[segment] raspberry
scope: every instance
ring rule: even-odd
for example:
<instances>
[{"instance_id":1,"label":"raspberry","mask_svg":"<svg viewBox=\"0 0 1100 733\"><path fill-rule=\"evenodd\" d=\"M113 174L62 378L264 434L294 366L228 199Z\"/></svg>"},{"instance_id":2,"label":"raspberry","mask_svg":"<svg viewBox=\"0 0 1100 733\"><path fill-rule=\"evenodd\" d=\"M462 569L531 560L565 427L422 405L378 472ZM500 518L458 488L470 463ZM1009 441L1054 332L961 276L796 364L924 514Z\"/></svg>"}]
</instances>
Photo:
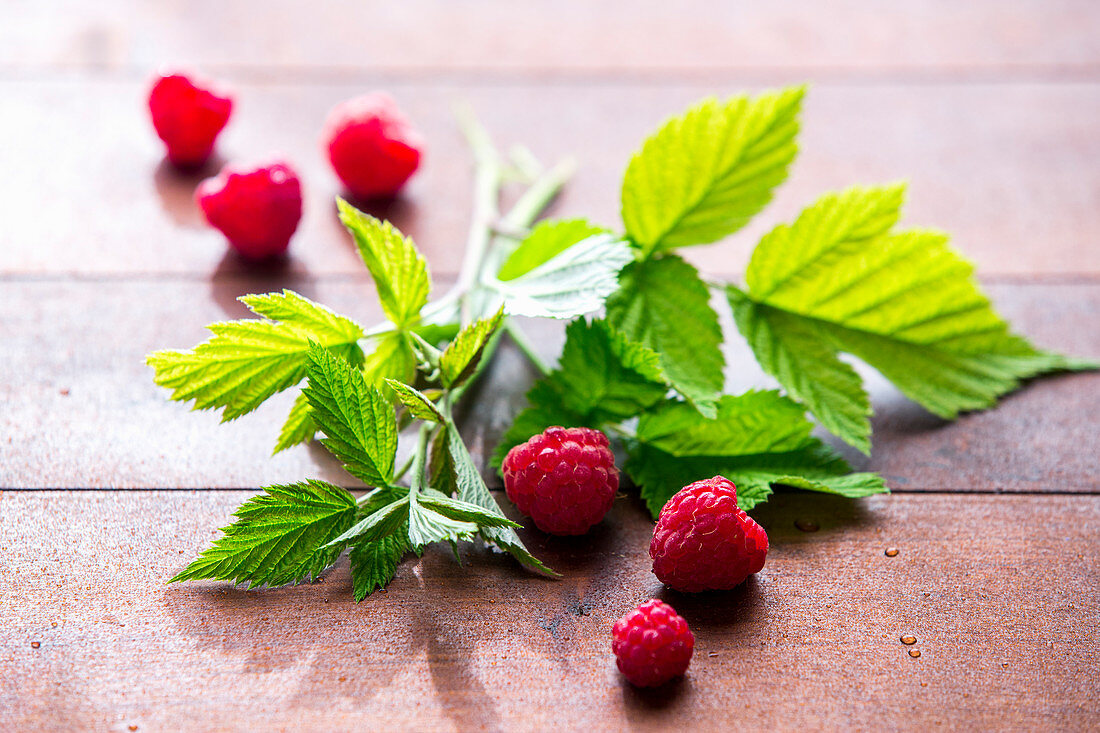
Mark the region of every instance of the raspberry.
<instances>
[{"instance_id":1,"label":"raspberry","mask_svg":"<svg viewBox=\"0 0 1100 733\"><path fill-rule=\"evenodd\" d=\"M196 190L196 199L209 223L224 234L232 247L244 257L256 260L279 255L285 252L301 217L302 209L301 187L296 173L285 162L273 161L255 168L240 168L227 166L215 177L203 181Z\"/></svg>"},{"instance_id":2,"label":"raspberry","mask_svg":"<svg viewBox=\"0 0 1100 733\"><path fill-rule=\"evenodd\" d=\"M737 506L735 485L720 475L684 487L665 504L659 516L650 547L654 573L662 582L679 591L692 592L733 588L763 567L768 549L768 539L764 529Z\"/></svg>"},{"instance_id":3,"label":"raspberry","mask_svg":"<svg viewBox=\"0 0 1100 733\"><path fill-rule=\"evenodd\" d=\"M683 674L687 670L693 653L694 637L685 620L668 605L655 599L642 604L619 619L613 627L613 651L617 659L617 666L630 682L637 686L648 687L657 686Z\"/></svg>"},{"instance_id":4,"label":"raspberry","mask_svg":"<svg viewBox=\"0 0 1100 733\"><path fill-rule=\"evenodd\" d=\"M525 515L530 516L542 531L556 535L580 535L601 520L610 508L619 485L619 477L606 435L595 429L551 427L526 442L510 449L502 465L507 495Z\"/></svg>"},{"instance_id":5,"label":"raspberry","mask_svg":"<svg viewBox=\"0 0 1100 733\"><path fill-rule=\"evenodd\" d=\"M323 138L332 167L347 189L357 198L365 199L395 195L415 171L419 165L423 143L418 133L413 130L390 96L379 92L345 101L332 109L325 124Z\"/></svg>"},{"instance_id":6,"label":"raspberry","mask_svg":"<svg viewBox=\"0 0 1100 733\"><path fill-rule=\"evenodd\" d=\"M208 84L200 86L184 74L159 75L147 100L155 130L166 146L168 158L173 164L182 168L194 168L202 165L210 155L218 135L228 122L233 104L232 98L227 93Z\"/></svg>"}]
</instances>

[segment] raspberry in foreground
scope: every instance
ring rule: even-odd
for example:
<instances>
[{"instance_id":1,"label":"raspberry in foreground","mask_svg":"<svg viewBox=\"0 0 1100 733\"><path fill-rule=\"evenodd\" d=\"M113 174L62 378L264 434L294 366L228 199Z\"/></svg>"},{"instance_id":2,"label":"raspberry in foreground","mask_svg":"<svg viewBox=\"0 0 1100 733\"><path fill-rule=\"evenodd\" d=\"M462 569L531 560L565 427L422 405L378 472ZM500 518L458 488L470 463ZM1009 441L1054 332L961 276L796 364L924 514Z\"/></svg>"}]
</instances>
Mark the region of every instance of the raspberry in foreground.
<instances>
[{"instance_id":1,"label":"raspberry in foreground","mask_svg":"<svg viewBox=\"0 0 1100 733\"><path fill-rule=\"evenodd\" d=\"M644 603L618 620L613 627L613 651L616 657L618 667L632 684L643 687L657 686L683 674L687 670L693 653L694 637L685 620L668 605L656 599Z\"/></svg>"},{"instance_id":2,"label":"raspberry in foreground","mask_svg":"<svg viewBox=\"0 0 1100 733\"><path fill-rule=\"evenodd\" d=\"M666 503L659 516L650 547L654 573L662 582L679 591L688 592L731 589L762 568L768 551L768 538L763 528L737 506L736 486L720 475L710 479L693 483L683 488Z\"/></svg>"},{"instance_id":3,"label":"raspberry in foreground","mask_svg":"<svg viewBox=\"0 0 1100 733\"><path fill-rule=\"evenodd\" d=\"M166 146L168 159L175 165L182 168L194 168L202 165L212 152L217 137L229 120L233 104L229 94L205 82L200 85L185 74L164 74L157 78L149 95L148 104L154 128Z\"/></svg>"},{"instance_id":4,"label":"raspberry in foreground","mask_svg":"<svg viewBox=\"0 0 1100 733\"><path fill-rule=\"evenodd\" d=\"M619 476L606 435L595 429L551 427L523 444L513 447L506 456L502 467L507 495L525 515L530 516L542 531L557 535L580 535L601 520L610 509L619 485Z\"/></svg>"},{"instance_id":5,"label":"raspberry in foreground","mask_svg":"<svg viewBox=\"0 0 1100 733\"><path fill-rule=\"evenodd\" d=\"M226 167L215 177L203 181L196 190L196 199L209 223L224 234L233 248L244 257L255 260L276 256L285 252L298 225L302 211L301 182L287 163L275 161L255 168Z\"/></svg>"},{"instance_id":6,"label":"raspberry in foreground","mask_svg":"<svg viewBox=\"0 0 1100 733\"><path fill-rule=\"evenodd\" d=\"M333 169L350 193L357 198L364 199L393 196L400 190L419 166L423 144L420 136L410 125L389 95L379 92L348 100L338 105L331 111L325 124L323 139Z\"/></svg>"}]
</instances>

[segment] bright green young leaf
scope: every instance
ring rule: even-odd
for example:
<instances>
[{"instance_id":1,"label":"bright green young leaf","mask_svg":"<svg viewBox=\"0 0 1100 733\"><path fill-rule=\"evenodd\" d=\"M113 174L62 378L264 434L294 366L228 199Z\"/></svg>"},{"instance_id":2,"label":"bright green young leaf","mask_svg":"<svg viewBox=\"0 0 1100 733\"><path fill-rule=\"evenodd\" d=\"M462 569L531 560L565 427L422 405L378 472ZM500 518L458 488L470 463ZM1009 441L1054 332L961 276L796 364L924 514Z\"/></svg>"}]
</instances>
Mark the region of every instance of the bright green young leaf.
<instances>
[{"instance_id":1,"label":"bright green young leaf","mask_svg":"<svg viewBox=\"0 0 1100 733\"><path fill-rule=\"evenodd\" d=\"M451 388L461 385L475 372L485 347L500 325L503 317L503 310L498 310L495 315L487 319L479 320L463 328L445 350L439 360L443 384Z\"/></svg>"},{"instance_id":2,"label":"bright green young leaf","mask_svg":"<svg viewBox=\"0 0 1100 733\"><path fill-rule=\"evenodd\" d=\"M245 296L241 299L251 310L267 318L215 323L208 327L215 336L188 351L169 350L154 352L147 357L147 363L155 369L154 382L173 390L172 399L180 401L194 400L196 409L223 408L223 420L232 420L253 410L271 395L297 384L305 377L308 351L312 342L328 349L343 359L355 363L362 362L362 353L357 343L364 333L359 325L289 290L278 293Z\"/></svg>"},{"instance_id":3,"label":"bright green young leaf","mask_svg":"<svg viewBox=\"0 0 1100 733\"><path fill-rule=\"evenodd\" d=\"M395 396L408 410L416 418L440 423L444 422L444 417L432 401L425 395L416 389L395 380L387 380L386 383L390 388Z\"/></svg>"},{"instance_id":4,"label":"bright green young leaf","mask_svg":"<svg viewBox=\"0 0 1100 733\"><path fill-rule=\"evenodd\" d=\"M628 245L609 234L596 234L574 244L547 261L514 279L506 281L493 280L485 285L503 299L504 311L510 315L567 319L599 309L607 297L616 290L620 270L634 258Z\"/></svg>"},{"instance_id":5,"label":"bright green young leaf","mask_svg":"<svg viewBox=\"0 0 1100 733\"><path fill-rule=\"evenodd\" d=\"M314 438L316 431L316 426L312 418L308 401L304 393L299 393L295 400L287 419L282 428L274 453L278 453L296 445L309 442Z\"/></svg>"},{"instance_id":6,"label":"bright green young leaf","mask_svg":"<svg viewBox=\"0 0 1100 733\"><path fill-rule=\"evenodd\" d=\"M348 472L372 486L384 486L392 482L397 441L397 425L393 406L376 387L367 383L362 374L348 363L319 348L310 351L309 383L305 391L317 426L327 436L322 442L331 453L343 462Z\"/></svg>"},{"instance_id":7,"label":"bright green young leaf","mask_svg":"<svg viewBox=\"0 0 1100 733\"><path fill-rule=\"evenodd\" d=\"M249 583L250 587L283 585L313 578L335 562L343 546L328 544L353 524L356 513L355 499L342 488L316 480L291 485L266 487L265 493L252 497L235 512L236 522L222 530L225 534L169 582L202 579L218 579Z\"/></svg>"},{"instance_id":8,"label":"bright green young leaf","mask_svg":"<svg viewBox=\"0 0 1100 733\"><path fill-rule=\"evenodd\" d=\"M551 220L540 222L503 263L497 276L500 281L513 280L550 260L573 245L594 235L606 232L604 228L595 225L583 219Z\"/></svg>"},{"instance_id":9,"label":"bright green young leaf","mask_svg":"<svg viewBox=\"0 0 1100 733\"><path fill-rule=\"evenodd\" d=\"M401 332L388 332L373 338L374 350L366 354L362 370L364 376L368 383L381 386L387 378L407 383L414 381L416 374L416 358L408 340L408 336Z\"/></svg>"},{"instance_id":10,"label":"bright green young leaf","mask_svg":"<svg viewBox=\"0 0 1100 733\"><path fill-rule=\"evenodd\" d=\"M410 325L418 319L421 308L426 304L431 286L427 263L411 241L388 222L384 222L360 211L339 197L337 203L341 220L352 235L363 259L374 280L383 309L389 319L399 327Z\"/></svg>"},{"instance_id":11,"label":"bright green young leaf","mask_svg":"<svg viewBox=\"0 0 1100 733\"><path fill-rule=\"evenodd\" d=\"M421 496L414 492L410 494L408 531L409 545L418 555L426 545L443 540L454 542L461 539L472 539L478 533L478 526L471 522L456 520L438 512L428 505L421 502Z\"/></svg>"},{"instance_id":12,"label":"bright green young leaf","mask_svg":"<svg viewBox=\"0 0 1100 733\"><path fill-rule=\"evenodd\" d=\"M460 500L480 507L490 513L504 517L503 513L487 487L479 471L454 425L450 424L446 427L448 463ZM530 553L512 527L482 527L479 532L482 538L510 554L526 568L553 577L558 577L557 573L545 565Z\"/></svg>"},{"instance_id":13,"label":"bright green young leaf","mask_svg":"<svg viewBox=\"0 0 1100 733\"><path fill-rule=\"evenodd\" d=\"M772 199L773 190L787 177L788 167L797 154L798 117L805 88L796 87L751 97L734 97L725 102L707 99L664 124L632 158L625 174L622 189L622 217L628 236L647 256L654 251L717 241L741 228Z\"/></svg>"},{"instance_id":14,"label":"bright green young leaf","mask_svg":"<svg viewBox=\"0 0 1100 733\"><path fill-rule=\"evenodd\" d=\"M407 528L403 528L394 533L373 541L359 542L351 547L350 558L353 592L357 603L375 591L384 587L391 581L396 573L397 567L408 550Z\"/></svg>"},{"instance_id":15,"label":"bright green young leaf","mask_svg":"<svg viewBox=\"0 0 1100 733\"><path fill-rule=\"evenodd\" d=\"M620 289L607 300L607 321L629 339L638 342L658 353L664 373L675 389L690 400L703 414L713 415L715 402L724 385L724 358L721 350L722 334L717 315L710 305L710 293L694 268L677 256L667 255L630 265L623 270Z\"/></svg>"},{"instance_id":16,"label":"bright green young leaf","mask_svg":"<svg viewBox=\"0 0 1100 733\"><path fill-rule=\"evenodd\" d=\"M941 417L954 418L960 411L987 408L1024 379L1048 371L1088 366L1036 348L1010 331L974 282L972 266L948 247L945 235L927 231L888 232L897 219L904 191L900 186L881 188L856 188L826 196L804 211L793 225L778 227L760 241L746 271L747 292L729 290L736 317L763 367L842 439L866 450L869 431L863 389L855 390L850 372L837 366L836 351L851 353L877 369L909 397ZM822 364L783 356L794 349L818 354Z\"/></svg>"}]
</instances>

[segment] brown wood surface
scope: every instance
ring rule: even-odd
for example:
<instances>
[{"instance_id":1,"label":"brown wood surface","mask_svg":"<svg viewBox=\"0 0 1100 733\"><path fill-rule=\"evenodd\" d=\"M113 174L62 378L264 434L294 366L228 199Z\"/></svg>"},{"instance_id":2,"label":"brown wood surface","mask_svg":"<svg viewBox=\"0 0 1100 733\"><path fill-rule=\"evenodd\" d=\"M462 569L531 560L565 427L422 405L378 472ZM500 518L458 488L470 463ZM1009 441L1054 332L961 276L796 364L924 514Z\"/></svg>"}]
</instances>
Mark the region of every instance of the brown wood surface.
<instances>
[{"instance_id":1,"label":"brown wood surface","mask_svg":"<svg viewBox=\"0 0 1100 733\"><path fill-rule=\"evenodd\" d=\"M1096 724L1095 628L1100 619L1100 563L1092 550L1100 537L1100 498L1084 497L896 496L853 502L818 496L783 494L756 513L774 545L763 571L734 592L684 596L663 590L650 572L646 547L652 526L634 500L621 499L603 523L583 539L560 540L525 531L535 552L566 574L559 582L519 574L510 560L463 546L467 569L442 549L403 564L388 591L354 604L346 559L314 586L251 592L211 582L166 587L163 582L209 541L247 492L3 492L0 496L0 549L22 572L0 574L0 663L9 670L0 697L0 728L172 729L177 728L500 730L818 729L953 728L1083 729ZM610 627L623 610L652 596L668 600L689 620L698 641L690 673L682 683L656 694L637 692L619 678L609 651ZM818 532L799 532L794 520L817 522ZM912 634L918 643L907 648L899 637Z\"/></svg>"},{"instance_id":2,"label":"brown wood surface","mask_svg":"<svg viewBox=\"0 0 1100 733\"><path fill-rule=\"evenodd\" d=\"M733 593L687 597L662 590L646 562L651 523L630 489L596 531L577 541L522 531L534 552L565 574L558 582L526 576L511 560L465 545L463 569L441 548L404 563L387 592L353 603L346 557L315 585L255 592L215 583L163 584L215 536L234 508L265 483L315 477L355 486L317 446L268 455L289 403L285 395L232 425L167 400L142 362L147 351L197 343L207 322L244 315L236 295L288 286L369 324L379 316L372 288L333 212L337 187L316 139L332 104L370 89L389 89L429 141L425 164L401 199L373 210L415 237L443 288L456 276L468 220L470 159L453 122L453 104L468 101L502 145L526 144L546 163L572 154L582 165L553 212L616 224L621 171L638 141L661 120L702 96L809 81L800 155L790 179L758 220L729 241L687 253L710 276L737 277L759 235L832 187L909 179L906 224L944 229L976 264L999 310L1039 345L1100 359L1100 4L1086 0L735 3L442 0L341 3L209 1L17 2L0 23L0 638L0 730L819 730L1094 730L1099 728L1100 518L1100 375L1088 374L1037 380L993 410L946 423L930 416L865 369L876 408L873 457L852 462L885 474L895 494L856 501L786 492L754 511L773 544L765 570ZM254 159L284 152L304 176L305 216L287 263L255 272L227 254L219 235L203 227L191 199L196 182L225 162ZM236 86L238 106L213 162L197 175L180 175L164 164L143 104L148 75L165 64L198 67ZM632 605L656 595L686 615L698 638L696 657L684 681L656 693L635 691L617 675L609 648L609 626ZM482 461L520 404L532 372L507 344L467 408L464 435ZM768 384L735 336L727 354L730 391ZM561 345L560 325L524 322L547 358ZM918 659L898 639L914 634Z\"/></svg>"}]
</instances>

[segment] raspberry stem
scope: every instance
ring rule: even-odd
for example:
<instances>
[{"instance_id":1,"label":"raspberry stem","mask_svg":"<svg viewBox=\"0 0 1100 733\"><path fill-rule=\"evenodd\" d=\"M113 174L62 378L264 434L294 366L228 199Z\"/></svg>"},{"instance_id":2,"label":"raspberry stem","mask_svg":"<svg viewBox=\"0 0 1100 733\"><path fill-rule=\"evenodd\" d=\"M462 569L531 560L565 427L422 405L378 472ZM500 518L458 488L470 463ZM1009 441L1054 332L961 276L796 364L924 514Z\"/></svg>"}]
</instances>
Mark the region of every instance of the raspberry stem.
<instances>
[{"instance_id":1,"label":"raspberry stem","mask_svg":"<svg viewBox=\"0 0 1100 733\"><path fill-rule=\"evenodd\" d=\"M543 377L548 376L551 370L547 364L536 351L533 345L519 326L512 319L505 319L503 328L514 343L528 360Z\"/></svg>"}]
</instances>

